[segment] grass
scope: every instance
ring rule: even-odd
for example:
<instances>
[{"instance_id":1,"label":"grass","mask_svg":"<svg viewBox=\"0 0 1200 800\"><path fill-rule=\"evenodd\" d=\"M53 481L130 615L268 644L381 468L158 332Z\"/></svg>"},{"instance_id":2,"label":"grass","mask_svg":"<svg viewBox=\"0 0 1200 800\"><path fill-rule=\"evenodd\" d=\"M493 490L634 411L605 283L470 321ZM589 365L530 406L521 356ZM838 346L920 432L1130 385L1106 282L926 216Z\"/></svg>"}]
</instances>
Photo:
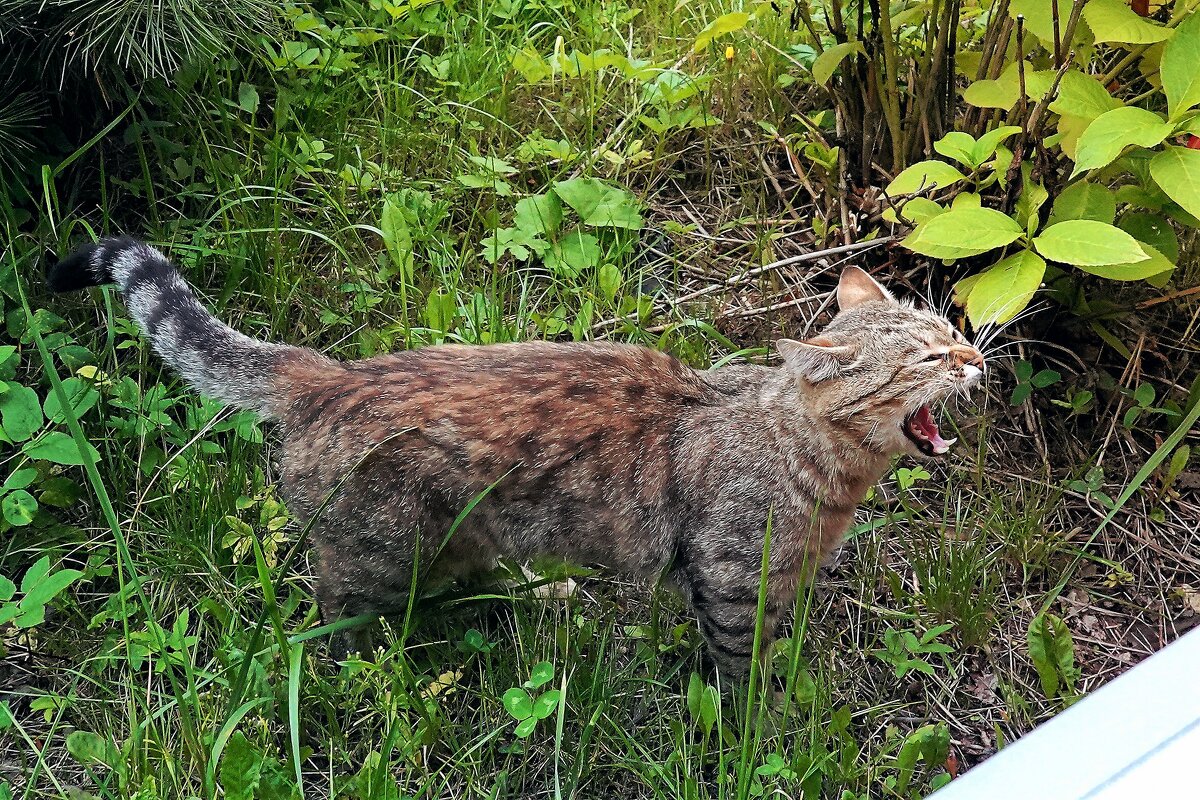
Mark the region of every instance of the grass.
<instances>
[{"instance_id":1,"label":"grass","mask_svg":"<svg viewBox=\"0 0 1200 800\"><path fill-rule=\"evenodd\" d=\"M138 102L109 111L116 133L85 140L61 167L27 184L28 219L7 208L3 290L11 357L0 377L69 409L30 435L39 442L58 431L97 448L95 469L5 451L10 475L33 466L38 510L30 525L7 522L0 571L15 582L41 554L83 575L49 605L44 624L5 629L0 783L15 797L353 797L600 797L920 797L1064 707L1068 695L1047 696L1024 643L1031 618L1058 587L1053 611L1071 621L1084 690L1162 642L1163 635L1113 633L1120 624L1182 628L1174 590L1200 583L1194 562L1168 546L1152 557L1135 545L1147 525L1173 544L1195 508L1166 490L1141 446L1175 427L1122 429L1119 453L1099 444L1124 409L1103 407L1067 426L1041 415L1033 429L1006 408L1011 379L1000 377L988 404L959 414L967 447L923 473L903 462L865 505L842 559L800 598L789 637L777 646L771 671L786 688L769 708L759 690L723 696L700 666L698 633L671 592L569 567L580 589L571 601L547 601L504 583L435 595L386 629L375 660L334 663L317 619L302 534L274 495L271 431L188 393L156 361L108 292L77 300L45 298L37 279L42 254L102 232L126 231L165 245L221 316L249 334L312 346L343 359L444 341L609 337L671 350L697 367L763 354L772 336L798 333L817 315L836 262L777 268L740 280L746 269L842 239L804 239L811 224L778 189L775 130L802 130L828 99L799 83L787 18L764 15L732 50L692 51L697 33L728 9L711 3L540 2L287 7L288 35L185 68L174 85L147 83ZM598 177L646 231L594 223L569 206L560 238L544 234L562 261L572 227L592 238L606 272L481 253L497 228L520 228L517 202L577 177ZM1137 477L1120 514L1071 484L1086 469L1071 457L1039 468L1035 437L1060 437L1106 467L1111 497ZM549 699L526 737L505 698L514 689ZM595 70L564 57L605 50L627 59ZM947 623L931 649L888 651ZM1159 382L1179 406L1189 382L1173 373ZM74 399L80 374L94 383L95 401ZM1025 409L1054 410L1039 391ZM855 257L887 261L883 248ZM1194 350L1194 332L1174 344ZM514 51L532 55L514 70Z\"/></svg>"}]
</instances>

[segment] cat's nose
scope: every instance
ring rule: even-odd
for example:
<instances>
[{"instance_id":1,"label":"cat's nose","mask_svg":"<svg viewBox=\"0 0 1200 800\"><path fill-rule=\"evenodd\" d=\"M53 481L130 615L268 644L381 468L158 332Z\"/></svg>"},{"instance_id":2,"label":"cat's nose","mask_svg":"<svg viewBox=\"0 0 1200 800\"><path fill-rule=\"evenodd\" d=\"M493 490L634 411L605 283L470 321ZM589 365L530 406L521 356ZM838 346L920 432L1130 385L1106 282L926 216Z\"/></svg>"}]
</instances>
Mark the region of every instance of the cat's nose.
<instances>
[{"instance_id":1,"label":"cat's nose","mask_svg":"<svg viewBox=\"0 0 1200 800\"><path fill-rule=\"evenodd\" d=\"M951 351L951 357L957 365L965 368L971 367L977 370L981 374L986 371L985 363L983 355L975 348L968 346L956 346Z\"/></svg>"}]
</instances>

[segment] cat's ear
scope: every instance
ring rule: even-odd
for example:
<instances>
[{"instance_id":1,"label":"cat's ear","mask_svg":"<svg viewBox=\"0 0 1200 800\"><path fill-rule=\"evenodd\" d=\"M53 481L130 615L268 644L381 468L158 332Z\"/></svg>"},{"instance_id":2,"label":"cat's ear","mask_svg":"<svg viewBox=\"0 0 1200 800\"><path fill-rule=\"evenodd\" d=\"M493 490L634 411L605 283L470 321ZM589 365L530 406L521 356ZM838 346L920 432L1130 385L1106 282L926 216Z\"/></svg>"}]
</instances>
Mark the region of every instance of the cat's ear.
<instances>
[{"instance_id":1,"label":"cat's ear","mask_svg":"<svg viewBox=\"0 0 1200 800\"><path fill-rule=\"evenodd\" d=\"M810 383L819 383L834 377L853 359L853 351L849 346L836 344L826 337L820 336L804 341L783 339L776 341L776 348L782 357L787 368Z\"/></svg>"},{"instance_id":2,"label":"cat's ear","mask_svg":"<svg viewBox=\"0 0 1200 800\"><path fill-rule=\"evenodd\" d=\"M837 298L839 309L845 311L868 302L894 302L893 296L879 283L870 276L866 271L854 266L848 266L842 272L837 290Z\"/></svg>"}]
</instances>

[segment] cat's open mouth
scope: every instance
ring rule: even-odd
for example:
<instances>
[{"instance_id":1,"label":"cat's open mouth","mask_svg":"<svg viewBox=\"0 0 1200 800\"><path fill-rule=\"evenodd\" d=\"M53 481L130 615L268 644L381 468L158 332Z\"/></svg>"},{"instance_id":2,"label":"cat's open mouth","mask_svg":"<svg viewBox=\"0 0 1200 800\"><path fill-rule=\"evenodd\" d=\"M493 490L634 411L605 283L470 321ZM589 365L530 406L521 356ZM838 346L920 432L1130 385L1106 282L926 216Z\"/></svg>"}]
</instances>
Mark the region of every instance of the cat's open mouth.
<instances>
[{"instance_id":1,"label":"cat's open mouth","mask_svg":"<svg viewBox=\"0 0 1200 800\"><path fill-rule=\"evenodd\" d=\"M928 405L923 405L905 419L902 427L905 434L923 454L930 456L939 456L945 454L957 440L957 438L947 440L942 438L938 425Z\"/></svg>"}]
</instances>

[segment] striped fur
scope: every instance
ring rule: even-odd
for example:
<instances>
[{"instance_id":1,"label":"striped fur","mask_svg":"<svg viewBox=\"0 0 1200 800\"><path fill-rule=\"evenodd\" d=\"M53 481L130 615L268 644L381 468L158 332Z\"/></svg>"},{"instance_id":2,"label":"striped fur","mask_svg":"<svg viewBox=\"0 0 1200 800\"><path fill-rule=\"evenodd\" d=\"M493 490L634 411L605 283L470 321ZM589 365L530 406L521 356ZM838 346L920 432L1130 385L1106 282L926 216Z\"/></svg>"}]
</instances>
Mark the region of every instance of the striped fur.
<instances>
[{"instance_id":1,"label":"striped fur","mask_svg":"<svg viewBox=\"0 0 1200 800\"><path fill-rule=\"evenodd\" d=\"M51 283L62 290L115 281L156 350L201 392L280 420L283 491L293 514L312 521L311 536L318 560L318 598L324 618L402 611L413 580L436 575L460 576L487 569L502 555L521 561L546 554L648 576L667 574L693 608L713 661L728 674L745 675L753 643L761 558L768 517L772 531L764 637L769 644L801 585L841 542L858 504L898 453L923 454L938 448L911 434L911 420L929 404L978 383L983 359L943 317L898 302L861 270L847 269L837 293L841 310L818 338L778 342L783 369L741 365L700 372L663 353L625 345L532 343L485 346L438 346L341 364L304 349L265 344L238 334L209 315L168 262L155 250L131 240L111 240L84 249L51 270ZM485 494L448 541L444 537L461 510ZM331 490L349 477L327 505Z\"/></svg>"},{"instance_id":2,"label":"striped fur","mask_svg":"<svg viewBox=\"0 0 1200 800\"><path fill-rule=\"evenodd\" d=\"M132 238L111 238L81 248L51 268L47 280L55 291L68 291L94 285L115 284L124 295L130 315L146 335L156 353L200 393L239 408L252 409L268 419L277 417L277 398L271 378L282 359L298 354L298 348L264 342L246 336L213 317L200 303L173 265L156 249Z\"/></svg>"}]
</instances>

